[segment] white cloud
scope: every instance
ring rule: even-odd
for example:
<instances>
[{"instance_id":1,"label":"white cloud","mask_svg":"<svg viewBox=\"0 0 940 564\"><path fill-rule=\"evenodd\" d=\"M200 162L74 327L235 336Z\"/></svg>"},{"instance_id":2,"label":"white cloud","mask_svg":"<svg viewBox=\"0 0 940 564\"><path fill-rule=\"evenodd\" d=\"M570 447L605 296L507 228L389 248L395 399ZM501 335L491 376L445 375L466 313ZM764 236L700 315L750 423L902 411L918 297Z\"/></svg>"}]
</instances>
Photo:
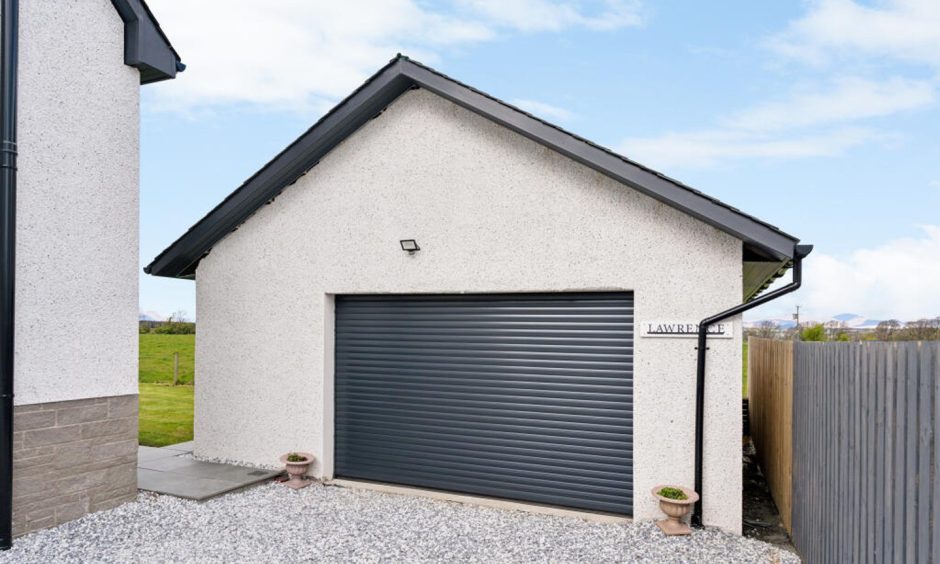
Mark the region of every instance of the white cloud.
<instances>
[{"instance_id":1,"label":"white cloud","mask_svg":"<svg viewBox=\"0 0 940 564\"><path fill-rule=\"evenodd\" d=\"M727 116L714 128L688 132L673 132L646 138L627 138L618 147L628 156L653 167L708 167L723 161L750 158L786 159L837 156L856 146L872 141L888 139L893 136L856 124L868 119L894 115L931 106L936 100L935 87L929 82L896 77L879 81L856 77L836 77L824 89L810 90L805 87L797 88L786 98L762 103Z\"/></svg>"},{"instance_id":2,"label":"white cloud","mask_svg":"<svg viewBox=\"0 0 940 564\"><path fill-rule=\"evenodd\" d=\"M618 151L630 158L659 170L666 170L682 167L709 167L725 161L740 159L786 159L839 156L850 149L878 137L873 130L862 128L843 128L831 131L781 136L730 129L717 129L694 132L670 133L648 138L628 138L619 145Z\"/></svg>"},{"instance_id":3,"label":"white cloud","mask_svg":"<svg viewBox=\"0 0 940 564\"><path fill-rule=\"evenodd\" d=\"M538 117L551 121L565 122L573 118L574 114L568 110L554 105L534 100L524 99L513 99L508 102Z\"/></svg>"},{"instance_id":4,"label":"white cloud","mask_svg":"<svg viewBox=\"0 0 940 564\"><path fill-rule=\"evenodd\" d=\"M857 77L837 77L825 92L813 92L797 91L789 99L765 103L738 113L726 121L729 126L748 130L765 131L817 126L884 116L927 107L935 101L935 87L929 82L895 77L885 80L874 81Z\"/></svg>"},{"instance_id":5,"label":"white cloud","mask_svg":"<svg viewBox=\"0 0 940 564\"><path fill-rule=\"evenodd\" d=\"M458 0L458 4L472 11L483 15L494 22L525 31L558 31L568 27L576 26L599 30L609 30L638 25L642 22L640 3L634 0L607 0L590 4L599 4L599 10L583 10L580 5L586 2L559 3L546 0Z\"/></svg>"},{"instance_id":6,"label":"white cloud","mask_svg":"<svg viewBox=\"0 0 940 564\"><path fill-rule=\"evenodd\" d=\"M433 64L445 50L494 39L502 34L541 31L560 31L567 28L613 29L636 24L634 2L551 2L547 0L466 1L454 6L431 5L420 0L359 0L351 3L328 0L282 0L274 3L251 0L202 0L198 2L151 0L150 4L188 67L176 80L151 87L158 110L184 111L242 102L264 108L322 111L344 96L399 51Z\"/></svg>"},{"instance_id":7,"label":"white cloud","mask_svg":"<svg viewBox=\"0 0 940 564\"><path fill-rule=\"evenodd\" d=\"M817 0L805 16L791 23L785 31L771 38L769 45L776 53L817 64L827 63L840 56L859 57L886 57L940 67L940 3L936 0L885 0L873 6L861 4L851 0Z\"/></svg>"},{"instance_id":8,"label":"white cloud","mask_svg":"<svg viewBox=\"0 0 940 564\"><path fill-rule=\"evenodd\" d=\"M854 313L870 319L898 319L904 321L940 316L940 225L921 226L921 236L892 240L871 248L862 248L841 257L821 253L818 249L807 258L804 266L803 287L797 292L753 311L756 319L791 312L796 304L800 304L806 319L827 319L840 313Z\"/></svg>"},{"instance_id":9,"label":"white cloud","mask_svg":"<svg viewBox=\"0 0 940 564\"><path fill-rule=\"evenodd\" d=\"M816 0L808 4L806 15L789 24L785 30L771 37L767 43L780 60L790 60L817 65L834 64L841 74L815 81L815 86L796 87L783 99L769 100L720 119L713 127L625 140L620 147L629 157L658 166L711 166L724 161L751 158L799 158L836 156L855 146L894 137L890 132L873 128L866 120L927 108L936 102L937 81L901 77L879 77L879 58L940 68L940 0L883 0L867 6L852 0ZM864 76L845 76L847 67L855 69Z\"/></svg>"}]
</instances>

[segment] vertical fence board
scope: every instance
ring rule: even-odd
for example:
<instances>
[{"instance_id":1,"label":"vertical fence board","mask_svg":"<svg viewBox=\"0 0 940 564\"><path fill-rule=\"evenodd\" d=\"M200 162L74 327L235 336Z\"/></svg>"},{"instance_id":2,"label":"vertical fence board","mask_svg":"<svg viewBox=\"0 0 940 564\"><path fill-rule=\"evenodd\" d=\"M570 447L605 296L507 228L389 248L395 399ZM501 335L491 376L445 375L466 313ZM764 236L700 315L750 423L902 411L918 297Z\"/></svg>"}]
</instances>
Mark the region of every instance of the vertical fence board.
<instances>
[{"instance_id":1,"label":"vertical fence board","mask_svg":"<svg viewBox=\"0 0 940 564\"><path fill-rule=\"evenodd\" d=\"M940 343L797 343L751 339L749 382L752 414L758 429L752 429L759 460L781 512L786 506L792 540L806 562L905 562L940 562L940 396Z\"/></svg>"},{"instance_id":2,"label":"vertical fence board","mask_svg":"<svg viewBox=\"0 0 940 564\"><path fill-rule=\"evenodd\" d=\"M896 381L896 412L894 466L895 470L894 489L892 499L897 500L894 504L894 562L904 562L904 546L905 541L903 533L905 524L904 499L906 493L904 476L905 470L904 464L905 460L904 451L906 447L905 435L907 398L906 393L906 382L903 376L906 366L906 356L902 347L896 349L894 369L897 376Z\"/></svg>"},{"instance_id":3,"label":"vertical fence board","mask_svg":"<svg viewBox=\"0 0 940 564\"><path fill-rule=\"evenodd\" d=\"M852 448L852 442L849 436L848 416L849 410L849 396L846 392L850 390L849 381L852 376L851 365L847 354L848 348L840 344L835 349L837 363L846 369L836 372L836 394L839 404L839 440L841 448L835 449L839 454L839 463L838 474L840 479L836 481L836 489L839 493L838 498L838 515L849 515L848 498L848 491L851 486L849 471L849 458ZM839 551L839 559L843 562L854 562L848 541L849 537L849 529L852 525L853 519L833 519L839 525L839 547L843 550Z\"/></svg>"},{"instance_id":4,"label":"vertical fence board","mask_svg":"<svg viewBox=\"0 0 940 564\"><path fill-rule=\"evenodd\" d=\"M851 353L853 361L852 376L860 385L855 386L851 401L855 414L855 427L858 431L855 443L855 453L852 464L854 468L853 474L856 478L854 488L852 492L852 515L858 515L862 510L862 498L868 489L868 484L871 480L868 464L870 457L868 453L871 443L871 418L867 408L868 403L861 400L868 394L871 381L866 377L864 349L857 347L852 347ZM869 553L866 546L866 539L871 537L871 519L862 519L852 529L852 541L855 552L860 562L869 562Z\"/></svg>"},{"instance_id":5,"label":"vertical fence board","mask_svg":"<svg viewBox=\"0 0 940 564\"><path fill-rule=\"evenodd\" d=\"M932 527L930 533L931 542L932 562L940 562L940 414L938 408L940 404L940 343L935 346L929 347L931 359L931 366L929 372L932 384L934 402L933 421L933 441L932 445L933 459L932 494L931 498L932 514Z\"/></svg>"},{"instance_id":6,"label":"vertical fence board","mask_svg":"<svg viewBox=\"0 0 940 564\"><path fill-rule=\"evenodd\" d=\"M904 546L903 552L899 552L901 559L897 562L914 562L914 521L911 509L911 505L914 494L913 477L911 473L915 471L912 459L916 454L916 445L911 428L917 415L916 407L911 410L911 405L917 396L916 389L911 388L910 365L907 343L901 343L898 352L898 358L902 360L898 365L898 386L904 389L904 402L898 404L905 406L901 412L904 418L903 425L897 425L902 430L898 440L900 447L898 454L898 463L901 469L896 475L900 477L898 496L902 501L897 505L901 508L900 539Z\"/></svg>"},{"instance_id":7,"label":"vertical fence board","mask_svg":"<svg viewBox=\"0 0 940 564\"><path fill-rule=\"evenodd\" d=\"M917 527L916 535L917 539L917 561L923 563L929 563L929 527L930 513L929 509L930 497L930 467L932 439L931 417L932 407L929 376L930 348L918 351L918 435L917 448L918 468L917 493L916 497L917 511L916 519Z\"/></svg>"},{"instance_id":8,"label":"vertical fence board","mask_svg":"<svg viewBox=\"0 0 940 564\"><path fill-rule=\"evenodd\" d=\"M884 398L884 381L878 377L876 356L872 347L864 347L859 353L865 360L861 370L868 382L867 394L862 395L861 400L866 406L870 428L870 442L866 445L865 460L867 464L867 486L862 493L867 505L859 505L859 513L875 507L875 512L868 521L867 534L863 540L867 562L877 562L881 549L881 535L884 530L880 513L884 508L884 501L877 486L884 475L884 408L879 402Z\"/></svg>"},{"instance_id":9,"label":"vertical fence board","mask_svg":"<svg viewBox=\"0 0 940 564\"><path fill-rule=\"evenodd\" d=\"M884 547L882 561L889 562L894 552L894 516L890 502L893 498L895 466L893 462L896 429L897 423L897 388L893 370L894 362L894 348L887 348L880 357L887 390L886 406L887 410L886 421L885 474L885 479L883 485L883 496L885 501L884 518L885 522Z\"/></svg>"}]
</instances>

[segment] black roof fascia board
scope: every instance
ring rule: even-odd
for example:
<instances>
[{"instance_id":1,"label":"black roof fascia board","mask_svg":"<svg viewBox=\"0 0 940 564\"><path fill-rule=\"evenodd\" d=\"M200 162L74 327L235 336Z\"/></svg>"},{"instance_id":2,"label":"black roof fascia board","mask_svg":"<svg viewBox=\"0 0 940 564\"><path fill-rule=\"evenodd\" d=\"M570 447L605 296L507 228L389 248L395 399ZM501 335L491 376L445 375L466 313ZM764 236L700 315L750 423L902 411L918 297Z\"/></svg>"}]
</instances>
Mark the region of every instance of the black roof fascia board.
<instances>
[{"instance_id":1,"label":"black roof fascia board","mask_svg":"<svg viewBox=\"0 0 940 564\"><path fill-rule=\"evenodd\" d=\"M786 261L792 257L798 240L774 227L623 157L404 57L398 57L385 66L237 189L158 256L144 269L147 273L165 277L191 278L200 259L210 251L213 245L318 162L325 154L411 87L421 87L489 119L734 236L743 241L748 251L774 261Z\"/></svg>"},{"instance_id":2,"label":"black roof fascia board","mask_svg":"<svg viewBox=\"0 0 940 564\"><path fill-rule=\"evenodd\" d=\"M413 63L405 67L405 72L421 86L467 109L482 115L506 127L652 197L771 253L769 258L778 259L791 258L797 239L771 226L684 185L630 161L619 155L528 114L503 102L423 66Z\"/></svg>"},{"instance_id":3,"label":"black roof fascia board","mask_svg":"<svg viewBox=\"0 0 940 564\"><path fill-rule=\"evenodd\" d=\"M145 268L145 272L159 276L187 278L192 276L199 261L217 241L229 233L311 168L328 152L362 125L376 116L395 99L414 85L396 68L401 62L395 60L355 91L251 177L204 217Z\"/></svg>"},{"instance_id":4,"label":"black roof fascia board","mask_svg":"<svg viewBox=\"0 0 940 564\"><path fill-rule=\"evenodd\" d=\"M124 34L125 40L124 63L140 70L140 83L146 84L174 78L177 73L185 69L180 58L147 5L143 0L110 0L125 24Z\"/></svg>"}]
</instances>

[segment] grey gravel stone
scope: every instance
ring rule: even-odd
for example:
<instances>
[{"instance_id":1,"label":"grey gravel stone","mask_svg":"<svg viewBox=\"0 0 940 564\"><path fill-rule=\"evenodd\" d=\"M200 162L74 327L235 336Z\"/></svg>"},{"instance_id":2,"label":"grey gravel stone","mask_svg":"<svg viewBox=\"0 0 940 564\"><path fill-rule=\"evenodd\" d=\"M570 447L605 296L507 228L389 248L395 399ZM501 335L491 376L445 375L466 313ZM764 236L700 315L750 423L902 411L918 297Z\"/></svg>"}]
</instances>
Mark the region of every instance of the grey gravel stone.
<instances>
[{"instance_id":1,"label":"grey gravel stone","mask_svg":"<svg viewBox=\"0 0 940 564\"><path fill-rule=\"evenodd\" d=\"M177 562L482 562L708 562L799 562L797 557L770 545L712 529L697 531L689 537L665 537L651 521L628 525L595 523L568 517L548 516L399 495L318 485L295 491L278 484L269 484L201 503L151 494L140 494L138 501L17 539L12 550L0 554L0 563Z\"/></svg>"},{"instance_id":2,"label":"grey gravel stone","mask_svg":"<svg viewBox=\"0 0 940 564\"><path fill-rule=\"evenodd\" d=\"M284 466L280 464L259 464L224 458L196 456L192 453L185 453L177 456L177 457L210 463L231 465L264 470L279 470L284 468Z\"/></svg>"}]
</instances>

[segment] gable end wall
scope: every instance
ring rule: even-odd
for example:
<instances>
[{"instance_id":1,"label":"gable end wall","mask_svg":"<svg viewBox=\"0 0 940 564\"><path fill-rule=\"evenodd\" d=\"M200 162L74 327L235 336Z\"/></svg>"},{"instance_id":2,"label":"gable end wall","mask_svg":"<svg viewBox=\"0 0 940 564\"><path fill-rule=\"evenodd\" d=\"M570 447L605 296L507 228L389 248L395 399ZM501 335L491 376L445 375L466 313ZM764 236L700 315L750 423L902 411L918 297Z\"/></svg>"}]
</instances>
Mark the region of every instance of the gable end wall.
<instances>
[{"instance_id":1,"label":"gable end wall","mask_svg":"<svg viewBox=\"0 0 940 564\"><path fill-rule=\"evenodd\" d=\"M466 293L617 290L635 291L636 320L698 320L740 302L742 242L422 89L404 94L383 113L337 147L310 172L215 246L197 269L196 455L270 465L289 450L308 450L321 456L315 472L331 473L332 295L354 293ZM695 340L635 338L635 518L657 517L660 512L647 492L659 482L693 483ZM704 501L706 522L739 533L741 525L740 321L733 338L710 343ZM400 250L399 239L415 238L423 249L412 257Z\"/></svg>"}]
</instances>

